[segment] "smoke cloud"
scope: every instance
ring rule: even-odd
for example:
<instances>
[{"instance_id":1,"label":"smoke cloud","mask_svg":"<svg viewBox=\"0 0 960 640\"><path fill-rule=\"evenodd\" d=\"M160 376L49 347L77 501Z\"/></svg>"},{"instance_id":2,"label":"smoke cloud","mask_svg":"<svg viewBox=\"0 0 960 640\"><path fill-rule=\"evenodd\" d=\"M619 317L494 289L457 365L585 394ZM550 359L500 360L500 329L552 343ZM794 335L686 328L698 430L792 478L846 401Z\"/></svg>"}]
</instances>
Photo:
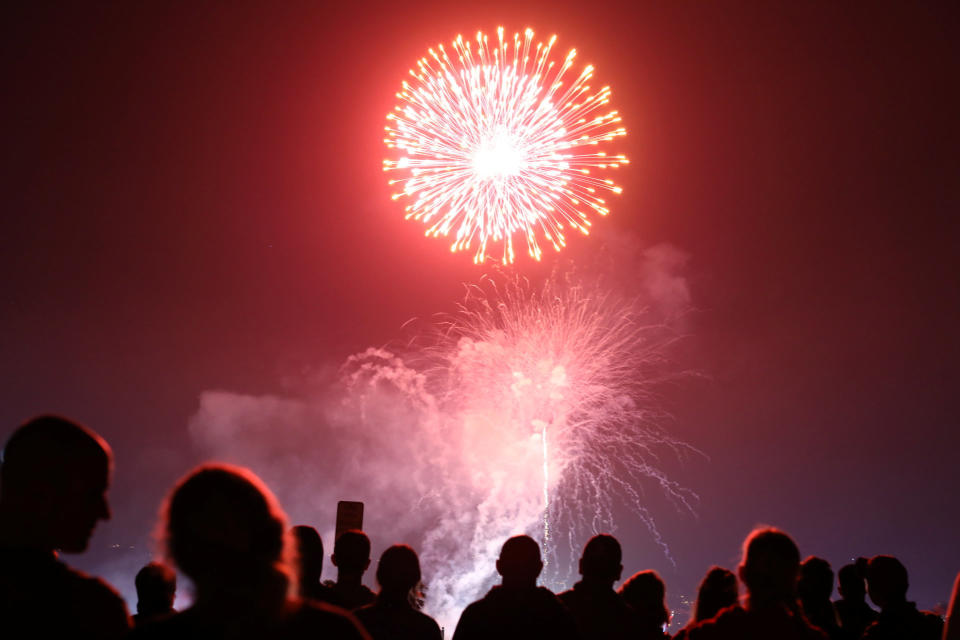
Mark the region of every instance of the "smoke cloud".
<instances>
[{"instance_id":1,"label":"smoke cloud","mask_svg":"<svg viewBox=\"0 0 960 640\"><path fill-rule=\"evenodd\" d=\"M659 307L661 313L668 317L676 318L691 307L691 294L684 272L690 257L687 253L668 243L662 243L643 250L641 266L639 271L641 286L652 303Z\"/></svg>"},{"instance_id":2,"label":"smoke cloud","mask_svg":"<svg viewBox=\"0 0 960 640\"><path fill-rule=\"evenodd\" d=\"M250 467L274 490L294 524L315 525L331 547L337 500L358 500L365 503L365 527L377 550L397 542L409 543L420 552L428 594L426 611L451 629L463 607L494 584L494 563L505 538L527 532L542 542L548 563L569 557L590 533L615 529L614 504L626 504L660 538L640 498L646 486L655 486L683 509L691 509L696 496L666 477L658 465L660 451L682 452L687 448L660 428L653 387L668 376L665 353L674 336L663 322L653 322L644 306L605 290L599 283L554 277L541 288L517 279L491 279L472 289L457 313L422 331L415 345L398 352L374 347L348 358L335 376L311 380L297 395L250 395L221 390L204 392L188 430L203 456ZM641 271L646 296L678 306L690 295L678 272L686 257L664 247L645 254L646 269Z\"/></svg>"}]
</instances>

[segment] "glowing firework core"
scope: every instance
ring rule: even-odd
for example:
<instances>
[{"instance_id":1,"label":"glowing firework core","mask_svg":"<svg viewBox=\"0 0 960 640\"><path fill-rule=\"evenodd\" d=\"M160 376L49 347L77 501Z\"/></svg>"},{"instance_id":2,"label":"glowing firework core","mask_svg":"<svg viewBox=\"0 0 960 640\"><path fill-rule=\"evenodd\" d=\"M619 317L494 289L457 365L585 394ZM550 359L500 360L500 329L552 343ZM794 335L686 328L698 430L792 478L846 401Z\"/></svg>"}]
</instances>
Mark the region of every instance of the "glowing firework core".
<instances>
[{"instance_id":1,"label":"glowing firework core","mask_svg":"<svg viewBox=\"0 0 960 640\"><path fill-rule=\"evenodd\" d=\"M505 130L501 130L496 133L492 139L482 142L474 154L472 160L472 167L477 177L482 180L517 176L524 167L524 158L518 147L518 141Z\"/></svg>"},{"instance_id":2,"label":"glowing firework core","mask_svg":"<svg viewBox=\"0 0 960 640\"><path fill-rule=\"evenodd\" d=\"M588 84L594 69L589 65L570 83L562 78L572 66L576 51L572 49L560 65L549 59L555 36L546 44L533 44L533 31L527 28L522 39L515 33L511 47L500 27L497 41L491 49L486 35L478 32L475 45L459 36L452 44L455 57L451 58L442 45L417 62L418 70L409 71L415 82L404 82L398 94L400 103L388 117L386 146L399 152L398 158L384 160L384 171L404 170L407 176L389 181L403 187L393 198L409 197L405 216L428 223L427 235L446 235L455 230L451 251L475 248L474 262L486 259L488 241L503 242L503 260L514 261L513 233L523 232L531 258L540 259L539 236L559 250L565 245L565 228L589 233L589 211L603 216L610 212L600 194L604 191L621 192L612 180L594 176L592 171L618 168L629 161L622 155L609 155L595 147L626 134L617 111L598 113L610 100L609 86L594 92Z\"/></svg>"}]
</instances>

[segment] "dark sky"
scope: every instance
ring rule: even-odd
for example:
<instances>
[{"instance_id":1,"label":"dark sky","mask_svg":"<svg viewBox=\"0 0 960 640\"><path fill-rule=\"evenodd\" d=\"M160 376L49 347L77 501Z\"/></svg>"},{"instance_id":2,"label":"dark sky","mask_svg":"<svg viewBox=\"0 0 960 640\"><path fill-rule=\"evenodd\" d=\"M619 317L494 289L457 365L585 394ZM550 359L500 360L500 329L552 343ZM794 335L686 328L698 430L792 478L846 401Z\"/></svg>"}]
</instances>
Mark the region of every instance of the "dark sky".
<instances>
[{"instance_id":1,"label":"dark sky","mask_svg":"<svg viewBox=\"0 0 960 640\"><path fill-rule=\"evenodd\" d=\"M693 298L683 362L704 374L668 392L672 432L710 456L677 466L675 477L702 497L696 518L663 510L657 519L678 565L672 569L644 539L642 527L624 524L625 569L658 568L672 593L690 593L710 563L732 565L743 537L756 522L779 525L794 534L804 554L824 555L836 567L855 556L888 553L901 557L911 572L911 597L927 608L945 599L960 563L957 447L960 295L960 161L958 12L955 3L599 2L374 3L39 3L4 8L0 29L2 192L0 358L0 437L37 412L63 412L100 431L117 453L113 521L100 526L88 556L70 560L95 571L115 544L145 548L159 501L169 485L200 459L186 432L202 391L218 388L253 394L281 391L285 375L394 339L406 319L449 310L483 271L403 219L381 172L383 124L399 82L427 46L481 29L531 27L596 65L630 131L624 146L633 163L618 176L625 190L593 237L574 240L563 258L588 260L607 239L644 248L668 243L689 256L684 272ZM545 274L558 263L551 252L540 265L519 264L527 274Z\"/></svg>"}]
</instances>

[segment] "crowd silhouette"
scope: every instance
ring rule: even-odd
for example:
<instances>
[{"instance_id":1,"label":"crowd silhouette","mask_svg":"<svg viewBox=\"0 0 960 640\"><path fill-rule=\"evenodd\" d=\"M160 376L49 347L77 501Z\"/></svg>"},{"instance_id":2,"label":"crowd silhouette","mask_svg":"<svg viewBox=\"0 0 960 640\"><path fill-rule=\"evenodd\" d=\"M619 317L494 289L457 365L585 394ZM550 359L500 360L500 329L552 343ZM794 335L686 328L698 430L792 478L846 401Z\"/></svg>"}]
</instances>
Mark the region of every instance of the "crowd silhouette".
<instances>
[{"instance_id":1,"label":"crowd silhouette","mask_svg":"<svg viewBox=\"0 0 960 640\"><path fill-rule=\"evenodd\" d=\"M443 630L422 610L425 594L417 551L404 544L392 545L381 554L376 569L377 594L361 583L370 562L371 541L363 531L349 529L336 538L331 560L337 570L336 581L321 582L324 554L323 540L311 525L291 526L271 491L250 470L225 464L204 464L174 485L162 506L159 527L165 562L151 562L136 574L137 613L131 617L122 598L104 581L71 568L59 559L58 552L83 553L98 521L111 517L106 495L113 465L111 447L92 430L59 416L39 416L17 429L5 444L0 465L0 632L3 638L278 639L320 638L442 640ZM803 560L794 539L781 530L764 526L747 536L736 572L713 566L701 582L691 619L673 638L685 640L894 640L960 640L957 575L946 621L908 601L908 571L896 557L882 555L843 566L837 574L838 601L831 601L835 575L827 560L813 556ZM569 640L665 639L670 618L664 581L655 571L639 571L614 590L623 573L621 545L612 535L598 534L586 542L579 563L580 581L559 595L537 584L543 565L539 544L526 534L505 540L494 566L502 581L463 611L453 633L454 640L533 638ZM173 608L177 585L174 567L194 583L194 604L180 612Z\"/></svg>"}]
</instances>

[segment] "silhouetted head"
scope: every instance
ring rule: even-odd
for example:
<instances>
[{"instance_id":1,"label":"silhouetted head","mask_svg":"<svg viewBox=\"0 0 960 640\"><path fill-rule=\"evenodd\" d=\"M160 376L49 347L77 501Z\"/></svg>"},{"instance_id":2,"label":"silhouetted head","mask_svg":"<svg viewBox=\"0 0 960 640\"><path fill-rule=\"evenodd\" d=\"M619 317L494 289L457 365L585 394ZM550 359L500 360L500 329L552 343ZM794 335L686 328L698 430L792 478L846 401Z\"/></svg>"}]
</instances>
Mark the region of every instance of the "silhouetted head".
<instances>
[{"instance_id":1,"label":"silhouetted head","mask_svg":"<svg viewBox=\"0 0 960 640\"><path fill-rule=\"evenodd\" d=\"M135 577L135 585L138 599L137 606L137 613L150 615L166 613L172 611L176 592L176 574L171 568L160 562L151 562L142 568Z\"/></svg>"},{"instance_id":2,"label":"silhouetted head","mask_svg":"<svg viewBox=\"0 0 960 640\"><path fill-rule=\"evenodd\" d=\"M109 519L111 515L106 495L112 470L112 454L106 442L90 429L64 418L50 415L34 418L17 429L6 443L0 468L0 508L28 540L11 542L25 542L42 549L59 549L69 553L85 551L97 521Z\"/></svg>"},{"instance_id":3,"label":"silhouetted head","mask_svg":"<svg viewBox=\"0 0 960 640\"><path fill-rule=\"evenodd\" d=\"M866 594L866 587L863 570L858 564L852 563L842 566L837 575L838 581L838 591L841 597L847 600L856 601L864 601Z\"/></svg>"},{"instance_id":4,"label":"silhouetted head","mask_svg":"<svg viewBox=\"0 0 960 640\"><path fill-rule=\"evenodd\" d=\"M622 549L616 538L607 534L599 534L590 539L585 546L579 562L579 570L584 579L611 584L620 579L622 572Z\"/></svg>"},{"instance_id":5,"label":"silhouetted head","mask_svg":"<svg viewBox=\"0 0 960 640\"><path fill-rule=\"evenodd\" d=\"M870 558L866 571L867 588L871 599L881 609L904 602L909 585L907 570L901 562L892 556L880 555Z\"/></svg>"},{"instance_id":6,"label":"silhouetted head","mask_svg":"<svg viewBox=\"0 0 960 640\"><path fill-rule=\"evenodd\" d=\"M291 533L296 542L298 555L299 572L301 587L306 584L318 582L322 574L324 554L324 549L322 540L315 528L307 525L298 525L291 528Z\"/></svg>"},{"instance_id":7,"label":"silhouetted head","mask_svg":"<svg viewBox=\"0 0 960 640\"><path fill-rule=\"evenodd\" d=\"M381 595L407 597L421 582L421 573L418 556L412 548L406 545L393 545L384 551L379 560L376 573L376 579L381 588Z\"/></svg>"},{"instance_id":8,"label":"silhouetted head","mask_svg":"<svg viewBox=\"0 0 960 640\"><path fill-rule=\"evenodd\" d=\"M744 541L743 558L738 570L740 579L746 587L749 597L749 602L754 605L762 605L780 602L793 606L796 601L800 559L800 553L794 541L786 533L774 528L757 528Z\"/></svg>"},{"instance_id":9,"label":"silhouetted head","mask_svg":"<svg viewBox=\"0 0 960 640\"><path fill-rule=\"evenodd\" d=\"M694 611L694 621L700 621L712 618L721 610L735 604L738 598L738 585L736 575L731 571L714 565L708 572L700 584Z\"/></svg>"},{"instance_id":10,"label":"silhouetted head","mask_svg":"<svg viewBox=\"0 0 960 640\"><path fill-rule=\"evenodd\" d=\"M290 577L288 558L293 545L287 546L286 517L268 488L249 470L228 465L213 464L199 467L179 482L168 497L162 513L163 534L169 555L182 572L192 578L201 599L206 594L219 597L226 593L246 592L251 595L273 595L282 599L286 592Z\"/></svg>"},{"instance_id":11,"label":"silhouetted head","mask_svg":"<svg viewBox=\"0 0 960 640\"><path fill-rule=\"evenodd\" d=\"M361 530L346 530L335 541L334 551L331 557L333 564L338 567L341 574L350 575L362 575L370 564L370 551L371 547L369 537Z\"/></svg>"},{"instance_id":12,"label":"silhouetted head","mask_svg":"<svg viewBox=\"0 0 960 640\"><path fill-rule=\"evenodd\" d=\"M528 585L534 585L543 567L538 544L530 537L523 534L509 538L503 545L498 559L496 563L496 569L503 578L503 584Z\"/></svg>"},{"instance_id":13,"label":"silhouetted head","mask_svg":"<svg viewBox=\"0 0 960 640\"><path fill-rule=\"evenodd\" d=\"M670 614L666 604L665 593L665 584L656 571L648 570L636 573L621 586L619 592L624 601L636 611L645 628L661 628L669 622Z\"/></svg>"},{"instance_id":14,"label":"silhouetted head","mask_svg":"<svg viewBox=\"0 0 960 640\"><path fill-rule=\"evenodd\" d=\"M800 575L797 587L800 599L805 602L818 602L829 601L833 591L833 571L827 560L811 555L800 564Z\"/></svg>"}]
</instances>

